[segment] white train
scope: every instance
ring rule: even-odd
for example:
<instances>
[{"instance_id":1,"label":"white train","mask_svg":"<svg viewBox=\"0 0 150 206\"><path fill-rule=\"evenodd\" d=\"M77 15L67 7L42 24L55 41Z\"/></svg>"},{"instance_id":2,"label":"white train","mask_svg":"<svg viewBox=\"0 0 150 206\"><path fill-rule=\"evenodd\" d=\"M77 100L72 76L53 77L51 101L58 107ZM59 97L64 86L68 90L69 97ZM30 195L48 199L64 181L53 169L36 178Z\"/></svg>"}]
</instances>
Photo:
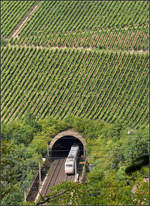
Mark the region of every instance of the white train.
<instances>
[{"instance_id":1,"label":"white train","mask_svg":"<svg viewBox=\"0 0 150 206\"><path fill-rule=\"evenodd\" d=\"M71 148L65 163L65 173L68 174L74 174L75 172L75 161L77 166L77 161L79 153L79 146L75 144L73 144Z\"/></svg>"}]
</instances>

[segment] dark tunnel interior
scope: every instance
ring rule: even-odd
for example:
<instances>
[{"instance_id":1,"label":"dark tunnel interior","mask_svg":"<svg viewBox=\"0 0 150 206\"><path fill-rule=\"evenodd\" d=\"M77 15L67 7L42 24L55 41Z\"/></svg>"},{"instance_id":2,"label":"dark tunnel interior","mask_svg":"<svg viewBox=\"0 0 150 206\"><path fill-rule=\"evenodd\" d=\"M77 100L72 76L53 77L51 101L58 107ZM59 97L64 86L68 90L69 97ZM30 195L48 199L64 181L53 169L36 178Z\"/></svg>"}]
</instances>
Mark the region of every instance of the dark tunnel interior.
<instances>
[{"instance_id":1,"label":"dark tunnel interior","mask_svg":"<svg viewBox=\"0 0 150 206\"><path fill-rule=\"evenodd\" d=\"M83 155L84 153L84 148L82 142L78 139L72 136L65 136L61 138L56 141L52 148L51 155L51 157L67 157L72 145L75 143L78 145L79 145L79 156Z\"/></svg>"}]
</instances>

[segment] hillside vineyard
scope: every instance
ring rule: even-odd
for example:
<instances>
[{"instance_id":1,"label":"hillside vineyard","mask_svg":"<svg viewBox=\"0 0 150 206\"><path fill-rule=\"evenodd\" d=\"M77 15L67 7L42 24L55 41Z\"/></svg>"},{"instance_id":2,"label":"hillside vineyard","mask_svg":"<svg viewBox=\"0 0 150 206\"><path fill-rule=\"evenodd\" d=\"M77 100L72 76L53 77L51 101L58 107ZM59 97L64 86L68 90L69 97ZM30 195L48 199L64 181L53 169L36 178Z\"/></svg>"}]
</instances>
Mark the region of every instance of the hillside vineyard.
<instances>
[{"instance_id":1,"label":"hillside vineyard","mask_svg":"<svg viewBox=\"0 0 150 206\"><path fill-rule=\"evenodd\" d=\"M20 22L21 20L28 11L34 4L36 2L32 1L1 1L1 36L9 37L12 32Z\"/></svg>"},{"instance_id":2,"label":"hillside vineyard","mask_svg":"<svg viewBox=\"0 0 150 206\"><path fill-rule=\"evenodd\" d=\"M1 86L2 168L2 190L1 201L2 205L51 205L149 205L149 169L148 165L149 155L149 62L149 0L129 1L83 0L37 0L23 1L1 0ZM77 152L70 163L69 159L74 144Z\"/></svg>"},{"instance_id":3,"label":"hillside vineyard","mask_svg":"<svg viewBox=\"0 0 150 206\"><path fill-rule=\"evenodd\" d=\"M40 5L39 9L35 14L31 16L30 21L24 26L22 28L19 34L19 39L11 39L11 44L20 44L49 46L53 47L56 46L77 47L106 49L137 50L144 49L144 50L148 49L149 35L149 31L148 29L149 25L148 18L149 14L148 9L148 3L141 1L120 1L116 3L116 1L105 2L99 1L91 2L93 1L67 1L46 1Z\"/></svg>"},{"instance_id":4,"label":"hillside vineyard","mask_svg":"<svg viewBox=\"0 0 150 206\"><path fill-rule=\"evenodd\" d=\"M48 115L58 118L64 118L67 114L71 114L82 117L86 117L90 119L102 119L111 122L117 119L122 119L134 126L141 124L148 124L148 65L149 59L148 55L136 55L132 54L98 52L68 49L64 50L54 49L56 50L40 49L32 48L4 47L2 50L2 92L2 121L6 122L23 116L27 111L31 110L40 119Z\"/></svg>"}]
</instances>

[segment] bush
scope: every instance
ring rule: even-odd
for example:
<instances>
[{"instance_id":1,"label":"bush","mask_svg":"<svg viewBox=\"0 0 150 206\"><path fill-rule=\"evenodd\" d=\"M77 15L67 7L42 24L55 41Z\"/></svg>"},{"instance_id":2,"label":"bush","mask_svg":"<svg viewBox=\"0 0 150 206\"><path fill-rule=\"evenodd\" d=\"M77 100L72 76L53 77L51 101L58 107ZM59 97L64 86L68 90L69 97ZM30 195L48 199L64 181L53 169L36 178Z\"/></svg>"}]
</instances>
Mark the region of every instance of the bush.
<instances>
[{"instance_id":1,"label":"bush","mask_svg":"<svg viewBox=\"0 0 150 206\"><path fill-rule=\"evenodd\" d=\"M14 121L9 123L7 126L3 124L3 130L2 128L3 138L10 140L13 140L14 143L18 145L18 144L25 143L23 144L27 145L32 141L34 133L35 133L35 128L31 127L30 125L26 124L22 121L21 121L17 120L19 121Z\"/></svg>"}]
</instances>

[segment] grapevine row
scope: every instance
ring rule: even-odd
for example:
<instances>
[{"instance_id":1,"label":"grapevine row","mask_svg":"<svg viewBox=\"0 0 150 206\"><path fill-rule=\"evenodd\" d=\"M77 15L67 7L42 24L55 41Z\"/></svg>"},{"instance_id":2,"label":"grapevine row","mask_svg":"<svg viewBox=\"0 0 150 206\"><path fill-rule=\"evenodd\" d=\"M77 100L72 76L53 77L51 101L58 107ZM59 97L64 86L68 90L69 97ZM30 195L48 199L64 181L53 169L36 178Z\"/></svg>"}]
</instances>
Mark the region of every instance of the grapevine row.
<instances>
[{"instance_id":1,"label":"grapevine row","mask_svg":"<svg viewBox=\"0 0 150 206\"><path fill-rule=\"evenodd\" d=\"M26 114L27 111L30 111L41 119L48 115L63 119L66 115L71 114L84 117L91 119L103 119L112 123L117 118L125 120L132 125L136 126L137 123L143 124L147 124L148 120L148 63L148 55L136 55L117 53L103 53L79 50L80 51L65 49L67 50L54 50L30 48L18 48L2 47L2 102L2 121L6 122L21 117Z\"/></svg>"}]
</instances>

